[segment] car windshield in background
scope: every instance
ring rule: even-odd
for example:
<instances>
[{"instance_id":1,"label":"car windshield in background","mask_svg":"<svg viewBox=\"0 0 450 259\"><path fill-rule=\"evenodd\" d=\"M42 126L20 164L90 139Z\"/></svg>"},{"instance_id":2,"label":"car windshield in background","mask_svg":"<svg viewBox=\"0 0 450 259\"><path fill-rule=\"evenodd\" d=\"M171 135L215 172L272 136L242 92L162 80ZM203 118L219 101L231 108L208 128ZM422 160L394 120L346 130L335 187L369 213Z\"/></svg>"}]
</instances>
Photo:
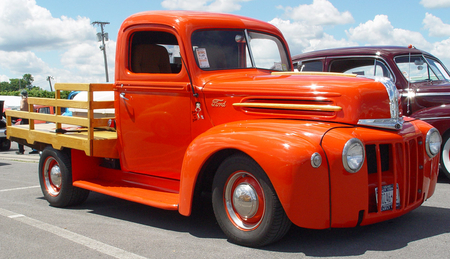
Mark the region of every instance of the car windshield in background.
<instances>
[{"instance_id":1,"label":"car windshield in background","mask_svg":"<svg viewBox=\"0 0 450 259\"><path fill-rule=\"evenodd\" d=\"M443 80L450 81L450 76L448 72L445 68L439 61L419 55L415 55L411 56L404 56L396 57L395 61L398 67L406 79L411 83L423 81L441 81Z\"/></svg>"},{"instance_id":2,"label":"car windshield in background","mask_svg":"<svg viewBox=\"0 0 450 259\"><path fill-rule=\"evenodd\" d=\"M282 42L276 37L267 34L242 30L203 30L192 33L192 39L193 51L198 65L201 69L206 70L240 69L245 68L256 68L280 71L286 71L290 70L290 62L285 48Z\"/></svg>"}]
</instances>

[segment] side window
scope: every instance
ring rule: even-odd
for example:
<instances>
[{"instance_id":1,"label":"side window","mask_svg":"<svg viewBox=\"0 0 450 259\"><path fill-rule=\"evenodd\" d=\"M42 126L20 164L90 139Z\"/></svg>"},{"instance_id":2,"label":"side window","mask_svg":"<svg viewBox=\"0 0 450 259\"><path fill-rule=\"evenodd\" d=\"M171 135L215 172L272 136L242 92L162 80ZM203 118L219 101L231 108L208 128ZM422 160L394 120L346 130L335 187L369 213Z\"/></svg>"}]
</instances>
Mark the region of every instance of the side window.
<instances>
[{"instance_id":1,"label":"side window","mask_svg":"<svg viewBox=\"0 0 450 259\"><path fill-rule=\"evenodd\" d=\"M340 59L332 61L330 65L330 72L334 72L350 74L354 74L369 77L385 77L389 78L394 81L394 78L392 74L385 63L377 59L373 58L343 58L345 59Z\"/></svg>"},{"instance_id":2,"label":"side window","mask_svg":"<svg viewBox=\"0 0 450 259\"><path fill-rule=\"evenodd\" d=\"M297 71L302 72L322 72L323 70L323 65L321 60L315 60L313 61L298 61L297 66L296 64L297 70Z\"/></svg>"},{"instance_id":3,"label":"side window","mask_svg":"<svg viewBox=\"0 0 450 259\"><path fill-rule=\"evenodd\" d=\"M178 74L181 70L181 61L179 47L176 36L170 33L158 31L142 31L131 34L130 41L129 69L134 73L173 73Z\"/></svg>"}]
</instances>

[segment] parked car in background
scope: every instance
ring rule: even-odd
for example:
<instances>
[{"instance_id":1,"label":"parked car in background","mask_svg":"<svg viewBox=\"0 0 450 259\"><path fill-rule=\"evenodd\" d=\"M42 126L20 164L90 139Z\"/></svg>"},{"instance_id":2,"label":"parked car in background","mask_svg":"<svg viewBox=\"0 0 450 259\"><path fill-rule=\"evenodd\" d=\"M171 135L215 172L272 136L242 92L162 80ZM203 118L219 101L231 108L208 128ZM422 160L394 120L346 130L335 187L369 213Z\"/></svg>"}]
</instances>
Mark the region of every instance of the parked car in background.
<instances>
[{"instance_id":1,"label":"parked car in background","mask_svg":"<svg viewBox=\"0 0 450 259\"><path fill-rule=\"evenodd\" d=\"M6 137L6 121L4 111L4 100L0 100L0 151L6 151L10 149L10 139L9 141Z\"/></svg>"},{"instance_id":2,"label":"parked car in background","mask_svg":"<svg viewBox=\"0 0 450 259\"><path fill-rule=\"evenodd\" d=\"M377 46L356 47L320 50L293 56L294 67L299 71L306 72L316 71L355 74L368 77L386 77L391 79L395 84L401 96L403 115L419 118L431 124L439 130L443 139L441 153L440 168L445 175L450 178L450 78L449 71L438 58L426 52L413 47Z\"/></svg>"}]
</instances>

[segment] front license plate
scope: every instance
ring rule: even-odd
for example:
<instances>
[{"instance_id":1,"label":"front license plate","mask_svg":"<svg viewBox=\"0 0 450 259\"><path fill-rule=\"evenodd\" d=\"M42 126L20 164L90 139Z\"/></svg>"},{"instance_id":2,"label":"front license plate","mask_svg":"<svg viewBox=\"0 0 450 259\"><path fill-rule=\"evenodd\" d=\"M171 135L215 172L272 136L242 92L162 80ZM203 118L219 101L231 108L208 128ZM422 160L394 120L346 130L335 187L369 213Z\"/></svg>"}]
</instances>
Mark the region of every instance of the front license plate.
<instances>
[{"instance_id":1,"label":"front license plate","mask_svg":"<svg viewBox=\"0 0 450 259\"><path fill-rule=\"evenodd\" d=\"M382 186L382 191L381 189L382 194L381 207L381 211L392 210L393 208L393 184L389 185ZM397 183L396 188L396 209L400 208L400 196L399 187ZM378 206L378 187L376 187L375 190L375 195Z\"/></svg>"}]
</instances>

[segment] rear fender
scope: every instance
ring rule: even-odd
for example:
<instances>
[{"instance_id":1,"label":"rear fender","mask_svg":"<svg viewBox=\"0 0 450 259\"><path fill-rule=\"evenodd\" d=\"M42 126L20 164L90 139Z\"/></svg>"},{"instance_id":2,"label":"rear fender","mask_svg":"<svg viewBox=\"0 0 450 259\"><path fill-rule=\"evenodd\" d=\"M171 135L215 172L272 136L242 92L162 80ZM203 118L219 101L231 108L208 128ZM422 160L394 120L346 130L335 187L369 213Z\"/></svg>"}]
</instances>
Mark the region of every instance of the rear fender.
<instances>
[{"instance_id":1,"label":"rear fender","mask_svg":"<svg viewBox=\"0 0 450 259\"><path fill-rule=\"evenodd\" d=\"M218 152L225 150L234 150L245 153L257 162L267 174L288 216L293 223L300 226L314 228L327 228L329 224L329 179L328 168L324 153L319 144L321 138L327 127L316 125L312 126L300 121L278 121L263 120L257 121L236 122L217 126L200 135L190 144L185 155L181 175L179 213L190 216L194 191L199 174L206 165L208 159ZM311 164L311 155L318 152L324 160L319 168L313 168ZM204 172L208 174L215 174L215 172Z\"/></svg>"}]
</instances>

